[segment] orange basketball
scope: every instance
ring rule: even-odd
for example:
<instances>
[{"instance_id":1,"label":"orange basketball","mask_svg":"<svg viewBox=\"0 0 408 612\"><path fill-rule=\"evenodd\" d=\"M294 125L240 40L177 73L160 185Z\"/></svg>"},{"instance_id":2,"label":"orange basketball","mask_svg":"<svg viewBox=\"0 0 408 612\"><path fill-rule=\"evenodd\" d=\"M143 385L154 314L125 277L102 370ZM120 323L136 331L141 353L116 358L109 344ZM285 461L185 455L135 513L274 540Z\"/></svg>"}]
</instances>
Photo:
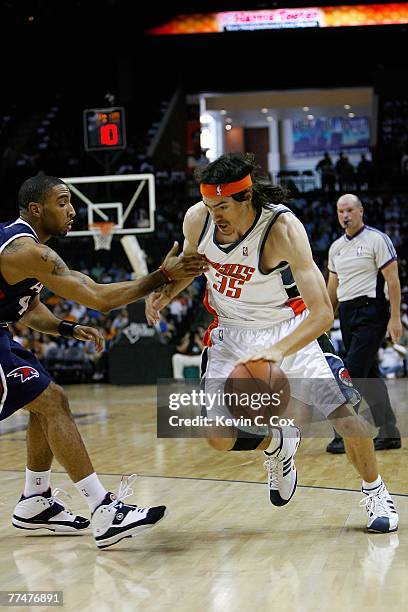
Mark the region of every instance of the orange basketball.
<instances>
[{"instance_id":1,"label":"orange basketball","mask_svg":"<svg viewBox=\"0 0 408 612\"><path fill-rule=\"evenodd\" d=\"M224 391L226 403L230 412L234 419L249 419L253 426L264 425L278 425L278 420L284 413L290 398L290 385L286 375L277 364L266 360L258 360L236 365L225 383Z\"/></svg>"}]
</instances>

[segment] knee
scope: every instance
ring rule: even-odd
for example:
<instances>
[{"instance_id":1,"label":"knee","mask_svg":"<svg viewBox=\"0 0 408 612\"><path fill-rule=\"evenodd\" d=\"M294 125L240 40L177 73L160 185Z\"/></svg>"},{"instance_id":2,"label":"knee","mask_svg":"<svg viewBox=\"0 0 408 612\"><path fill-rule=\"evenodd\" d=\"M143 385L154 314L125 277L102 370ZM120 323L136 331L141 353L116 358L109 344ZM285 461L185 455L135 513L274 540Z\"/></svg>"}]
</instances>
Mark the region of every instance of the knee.
<instances>
[{"instance_id":1,"label":"knee","mask_svg":"<svg viewBox=\"0 0 408 612\"><path fill-rule=\"evenodd\" d=\"M347 417L338 419L333 423L334 427L339 434L344 438L359 438L372 437L369 426L357 415L352 415Z\"/></svg>"},{"instance_id":2,"label":"knee","mask_svg":"<svg viewBox=\"0 0 408 612\"><path fill-rule=\"evenodd\" d=\"M62 406L68 405L68 399L64 390L61 386L55 383L53 383L49 386L50 392L51 392L54 399L54 401Z\"/></svg>"},{"instance_id":3,"label":"knee","mask_svg":"<svg viewBox=\"0 0 408 612\"><path fill-rule=\"evenodd\" d=\"M62 387L54 383L51 383L46 391L48 391L46 401L46 413L49 415L54 414L57 416L63 412L67 413L71 416L68 399Z\"/></svg>"},{"instance_id":4,"label":"knee","mask_svg":"<svg viewBox=\"0 0 408 612\"><path fill-rule=\"evenodd\" d=\"M358 428L356 425L355 421L353 417L349 417L347 418L341 419L335 423L335 428L338 433L344 438L351 438L358 435Z\"/></svg>"}]
</instances>

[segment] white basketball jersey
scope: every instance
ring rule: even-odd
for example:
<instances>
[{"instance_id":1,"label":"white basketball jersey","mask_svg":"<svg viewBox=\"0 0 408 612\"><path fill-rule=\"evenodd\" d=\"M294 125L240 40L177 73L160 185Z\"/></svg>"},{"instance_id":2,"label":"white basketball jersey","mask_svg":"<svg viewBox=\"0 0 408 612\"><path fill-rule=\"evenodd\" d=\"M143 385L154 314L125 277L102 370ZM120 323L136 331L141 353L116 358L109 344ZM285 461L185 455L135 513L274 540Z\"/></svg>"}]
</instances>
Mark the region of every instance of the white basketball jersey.
<instances>
[{"instance_id":1,"label":"white basketball jersey","mask_svg":"<svg viewBox=\"0 0 408 612\"><path fill-rule=\"evenodd\" d=\"M216 228L208 212L198 247L198 253L205 255L211 266L206 273L207 283L207 294L204 302L209 311L216 317L217 324L225 325L229 324L255 328L266 327L291 318L305 308L295 284L288 263L282 262L267 274L260 271L259 264L265 242L274 223L281 214L292 212L283 205L268 205L258 213L253 224L239 240L229 245L220 245L216 239Z\"/></svg>"}]
</instances>

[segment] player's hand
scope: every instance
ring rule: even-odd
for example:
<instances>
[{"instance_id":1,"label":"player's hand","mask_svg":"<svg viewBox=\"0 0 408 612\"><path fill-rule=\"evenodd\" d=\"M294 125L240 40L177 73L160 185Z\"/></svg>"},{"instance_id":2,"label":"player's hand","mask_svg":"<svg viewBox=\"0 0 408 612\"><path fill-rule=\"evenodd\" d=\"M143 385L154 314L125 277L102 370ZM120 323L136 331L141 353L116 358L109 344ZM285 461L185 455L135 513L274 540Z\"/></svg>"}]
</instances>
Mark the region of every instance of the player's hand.
<instances>
[{"instance_id":1,"label":"player's hand","mask_svg":"<svg viewBox=\"0 0 408 612\"><path fill-rule=\"evenodd\" d=\"M278 348L273 346L273 347L263 349L260 351L250 354L244 358L237 363L245 363L249 361L253 361L262 360L262 359L276 363L278 365L280 365L284 358L282 351Z\"/></svg>"},{"instance_id":2,"label":"player's hand","mask_svg":"<svg viewBox=\"0 0 408 612\"><path fill-rule=\"evenodd\" d=\"M387 331L393 343L398 342L402 335L402 325L400 317L394 318L396 319L390 318L390 319L387 326Z\"/></svg>"},{"instance_id":3,"label":"player's hand","mask_svg":"<svg viewBox=\"0 0 408 612\"><path fill-rule=\"evenodd\" d=\"M170 298L166 295L164 291L155 291L148 295L145 299L145 314L148 324L152 326L159 322L160 318L160 312L163 308L169 304Z\"/></svg>"},{"instance_id":4,"label":"player's hand","mask_svg":"<svg viewBox=\"0 0 408 612\"><path fill-rule=\"evenodd\" d=\"M95 343L96 351L100 352L103 350L105 342L104 337L98 329L88 326L76 325L73 332L73 337L78 340L86 342L87 341L92 341Z\"/></svg>"},{"instance_id":5,"label":"player's hand","mask_svg":"<svg viewBox=\"0 0 408 612\"><path fill-rule=\"evenodd\" d=\"M198 276L208 269L208 263L202 255L186 255L182 253L177 256L176 254L179 247L178 242L175 242L173 246L166 256L162 264L171 280L180 280L185 278Z\"/></svg>"}]
</instances>

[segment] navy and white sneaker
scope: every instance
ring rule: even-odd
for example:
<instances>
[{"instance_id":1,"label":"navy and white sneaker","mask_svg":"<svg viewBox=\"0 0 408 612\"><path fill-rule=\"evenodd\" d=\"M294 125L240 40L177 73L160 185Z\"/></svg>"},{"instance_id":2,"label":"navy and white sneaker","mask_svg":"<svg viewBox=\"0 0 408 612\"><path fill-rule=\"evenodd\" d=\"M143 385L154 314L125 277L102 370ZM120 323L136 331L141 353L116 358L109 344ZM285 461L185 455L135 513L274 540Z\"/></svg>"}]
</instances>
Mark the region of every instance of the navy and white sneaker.
<instances>
[{"instance_id":1,"label":"navy and white sneaker","mask_svg":"<svg viewBox=\"0 0 408 612\"><path fill-rule=\"evenodd\" d=\"M268 473L269 497L272 504L276 506L282 506L287 504L293 496L296 490L297 482L297 472L294 461L294 457L300 444L301 438L300 430L296 427L290 427L290 435L284 435L280 427L281 441L279 446L274 452L270 453L265 450L264 454L267 458L263 464Z\"/></svg>"},{"instance_id":2,"label":"navy and white sneaker","mask_svg":"<svg viewBox=\"0 0 408 612\"><path fill-rule=\"evenodd\" d=\"M367 531L375 533L388 533L397 531L399 518L398 514L395 508L394 503L384 483L382 481L379 486L374 489L361 489L365 496L360 502L360 505L366 507L367 514L368 518L367 523Z\"/></svg>"},{"instance_id":3,"label":"navy and white sneaker","mask_svg":"<svg viewBox=\"0 0 408 612\"><path fill-rule=\"evenodd\" d=\"M31 530L46 529L57 533L66 534L76 534L84 531L90 526L90 521L84 517L74 515L58 497L60 492L65 492L60 489L48 490L40 495L36 494L25 498L23 494L15 508L12 519L13 526L20 529Z\"/></svg>"},{"instance_id":4,"label":"navy and white sneaker","mask_svg":"<svg viewBox=\"0 0 408 612\"><path fill-rule=\"evenodd\" d=\"M92 515L91 524L97 547L101 549L106 548L115 544L125 538L132 537L142 531L152 527L158 523L166 515L166 506L140 508L136 505L124 504L123 500L133 494L130 485L136 477L136 474L129 477L122 477L122 479L117 496L109 492L105 497L101 504L96 508Z\"/></svg>"}]
</instances>

